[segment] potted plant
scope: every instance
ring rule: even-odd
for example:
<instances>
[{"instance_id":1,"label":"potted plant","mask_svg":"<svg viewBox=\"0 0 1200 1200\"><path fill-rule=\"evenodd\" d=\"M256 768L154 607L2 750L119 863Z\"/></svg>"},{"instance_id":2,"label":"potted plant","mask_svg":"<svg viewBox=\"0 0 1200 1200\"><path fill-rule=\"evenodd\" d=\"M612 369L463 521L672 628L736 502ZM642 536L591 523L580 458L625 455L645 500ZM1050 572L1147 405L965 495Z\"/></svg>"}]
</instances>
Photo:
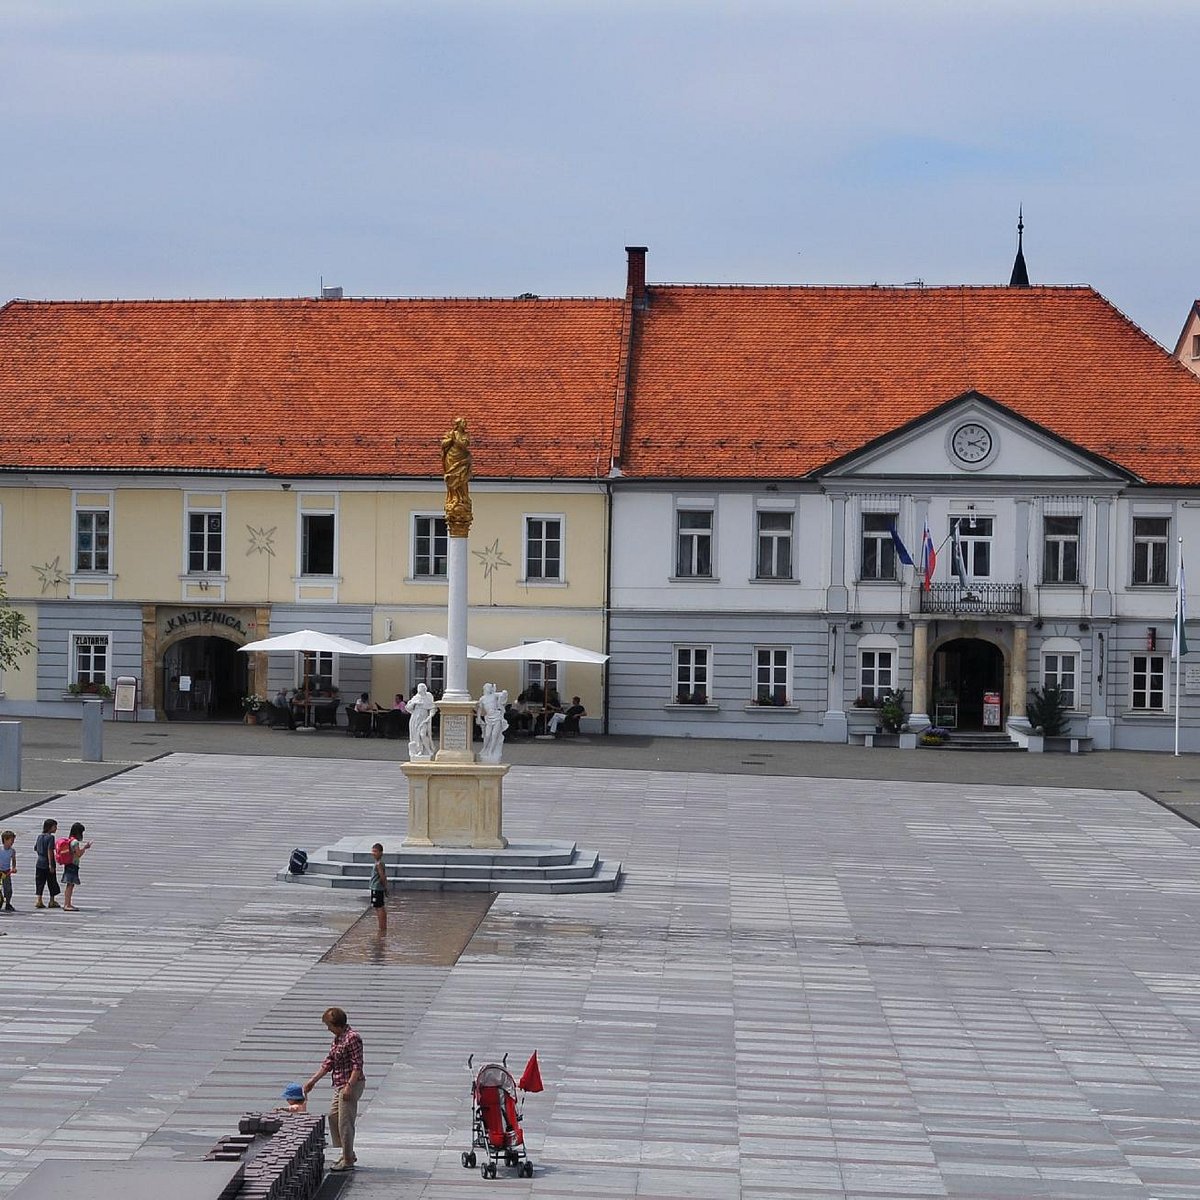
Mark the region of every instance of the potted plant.
<instances>
[{"instance_id":1,"label":"potted plant","mask_svg":"<svg viewBox=\"0 0 1200 1200\"><path fill-rule=\"evenodd\" d=\"M880 723L884 731L888 733L898 734L906 728L907 714L904 705L905 689L888 689L883 695L878 704L877 709Z\"/></svg>"},{"instance_id":2,"label":"potted plant","mask_svg":"<svg viewBox=\"0 0 1200 1200\"><path fill-rule=\"evenodd\" d=\"M922 732L919 738L919 744L925 746L940 746L949 740L949 730L944 727L935 725L929 727Z\"/></svg>"},{"instance_id":3,"label":"potted plant","mask_svg":"<svg viewBox=\"0 0 1200 1200\"><path fill-rule=\"evenodd\" d=\"M1069 707L1065 699L1061 688L1054 684L1048 684L1040 691L1035 688L1031 690L1027 708L1027 717L1034 730L1047 738L1061 737L1067 734L1069 719Z\"/></svg>"},{"instance_id":4,"label":"potted plant","mask_svg":"<svg viewBox=\"0 0 1200 1200\"><path fill-rule=\"evenodd\" d=\"M103 699L112 698L112 690L107 684L97 681L83 681L69 684L67 690L72 697L97 696Z\"/></svg>"},{"instance_id":5,"label":"potted plant","mask_svg":"<svg viewBox=\"0 0 1200 1200\"><path fill-rule=\"evenodd\" d=\"M241 703L246 724L258 724L258 715L264 704L264 698L256 694L252 694L242 698Z\"/></svg>"}]
</instances>

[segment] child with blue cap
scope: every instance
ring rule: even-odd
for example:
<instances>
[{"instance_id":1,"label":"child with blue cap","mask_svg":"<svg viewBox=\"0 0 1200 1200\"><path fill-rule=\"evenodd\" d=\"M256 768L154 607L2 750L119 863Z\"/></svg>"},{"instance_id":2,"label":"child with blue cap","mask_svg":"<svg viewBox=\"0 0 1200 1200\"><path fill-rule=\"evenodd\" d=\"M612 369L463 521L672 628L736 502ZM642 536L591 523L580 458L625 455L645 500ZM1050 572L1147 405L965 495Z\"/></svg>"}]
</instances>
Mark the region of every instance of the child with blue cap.
<instances>
[{"instance_id":1,"label":"child with blue cap","mask_svg":"<svg viewBox=\"0 0 1200 1200\"><path fill-rule=\"evenodd\" d=\"M287 1102L286 1106L282 1106L287 1112L307 1112L305 1091L299 1082L291 1082L286 1085L281 1094L282 1098Z\"/></svg>"}]
</instances>

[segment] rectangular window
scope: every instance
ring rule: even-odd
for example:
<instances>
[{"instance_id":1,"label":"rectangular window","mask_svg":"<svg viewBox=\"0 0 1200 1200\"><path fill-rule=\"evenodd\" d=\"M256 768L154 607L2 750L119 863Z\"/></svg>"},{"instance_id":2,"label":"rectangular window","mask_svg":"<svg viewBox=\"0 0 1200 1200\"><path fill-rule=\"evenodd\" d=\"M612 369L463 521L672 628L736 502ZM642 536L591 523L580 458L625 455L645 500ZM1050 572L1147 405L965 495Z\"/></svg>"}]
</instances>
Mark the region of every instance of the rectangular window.
<instances>
[{"instance_id":1,"label":"rectangular window","mask_svg":"<svg viewBox=\"0 0 1200 1200\"><path fill-rule=\"evenodd\" d=\"M682 704L707 704L710 700L710 670L711 646L677 646L675 650L675 702Z\"/></svg>"},{"instance_id":2,"label":"rectangular window","mask_svg":"<svg viewBox=\"0 0 1200 1200\"><path fill-rule=\"evenodd\" d=\"M110 634L73 634L71 640L71 656L70 681L83 687L95 684L109 684Z\"/></svg>"},{"instance_id":3,"label":"rectangular window","mask_svg":"<svg viewBox=\"0 0 1200 1200\"><path fill-rule=\"evenodd\" d=\"M302 518L302 544L301 575L332 576L335 568L335 518L333 513L303 513Z\"/></svg>"},{"instance_id":4,"label":"rectangular window","mask_svg":"<svg viewBox=\"0 0 1200 1200\"><path fill-rule=\"evenodd\" d=\"M1079 583L1079 562L1080 518L1076 516L1045 516L1044 525L1043 582L1051 584L1058 583Z\"/></svg>"},{"instance_id":5,"label":"rectangular window","mask_svg":"<svg viewBox=\"0 0 1200 1200\"><path fill-rule=\"evenodd\" d=\"M1192 346L1191 357L1194 359L1200 359L1200 334L1192 334Z\"/></svg>"},{"instance_id":6,"label":"rectangular window","mask_svg":"<svg viewBox=\"0 0 1200 1200\"><path fill-rule=\"evenodd\" d=\"M788 511L758 510L756 514L757 522L757 554L756 577L760 579L791 579L793 575L792 561L793 533L793 513Z\"/></svg>"},{"instance_id":7,"label":"rectangular window","mask_svg":"<svg viewBox=\"0 0 1200 1200\"><path fill-rule=\"evenodd\" d=\"M440 699L445 690L445 676L446 664L444 656L415 655L413 659L413 675L411 685L411 691L415 692L417 685L423 682L436 699Z\"/></svg>"},{"instance_id":8,"label":"rectangular window","mask_svg":"<svg viewBox=\"0 0 1200 1200\"><path fill-rule=\"evenodd\" d=\"M889 650L876 650L864 649L859 652L859 696L877 705L893 686L893 652Z\"/></svg>"},{"instance_id":9,"label":"rectangular window","mask_svg":"<svg viewBox=\"0 0 1200 1200\"><path fill-rule=\"evenodd\" d=\"M1170 518L1134 517L1133 522L1133 584L1165 585L1168 581L1167 571Z\"/></svg>"},{"instance_id":10,"label":"rectangular window","mask_svg":"<svg viewBox=\"0 0 1200 1200\"><path fill-rule=\"evenodd\" d=\"M861 580L895 580L897 576L897 558L891 531L895 526L899 515L895 513L864 513L862 519Z\"/></svg>"},{"instance_id":11,"label":"rectangular window","mask_svg":"<svg viewBox=\"0 0 1200 1200\"><path fill-rule=\"evenodd\" d=\"M712 578L712 542L713 510L679 509L676 514L677 526L677 549L676 576L680 578L697 577Z\"/></svg>"},{"instance_id":12,"label":"rectangular window","mask_svg":"<svg viewBox=\"0 0 1200 1200\"><path fill-rule=\"evenodd\" d=\"M1134 654L1132 660L1132 683L1131 706L1133 710L1162 711L1165 707L1165 655Z\"/></svg>"},{"instance_id":13,"label":"rectangular window","mask_svg":"<svg viewBox=\"0 0 1200 1200\"><path fill-rule=\"evenodd\" d=\"M754 701L759 704L784 706L789 703L790 653L787 648L775 647L755 647L755 660Z\"/></svg>"},{"instance_id":14,"label":"rectangular window","mask_svg":"<svg viewBox=\"0 0 1200 1200\"><path fill-rule=\"evenodd\" d=\"M958 543L968 576L972 579L986 579L991 577L991 542L993 531L993 517L964 516L952 518L951 527L952 534L957 531ZM952 542L951 549L951 574L962 581L959 565L953 553Z\"/></svg>"},{"instance_id":15,"label":"rectangular window","mask_svg":"<svg viewBox=\"0 0 1200 1200\"><path fill-rule=\"evenodd\" d=\"M561 696L558 663L537 661L527 663L525 673L525 687L524 694L527 702L535 704L544 702L548 694L553 701L561 701Z\"/></svg>"},{"instance_id":16,"label":"rectangular window","mask_svg":"<svg viewBox=\"0 0 1200 1200\"><path fill-rule=\"evenodd\" d=\"M413 578L446 578L447 572L448 538L447 525L444 516L418 515L414 517L413 550Z\"/></svg>"},{"instance_id":17,"label":"rectangular window","mask_svg":"<svg viewBox=\"0 0 1200 1200\"><path fill-rule=\"evenodd\" d=\"M223 539L222 516L217 512L189 512L188 517L188 573L220 573L223 565Z\"/></svg>"},{"instance_id":18,"label":"rectangular window","mask_svg":"<svg viewBox=\"0 0 1200 1200\"><path fill-rule=\"evenodd\" d=\"M75 571L80 572L109 572L110 525L110 513L106 510L81 510L76 511L76 536Z\"/></svg>"},{"instance_id":19,"label":"rectangular window","mask_svg":"<svg viewBox=\"0 0 1200 1200\"><path fill-rule=\"evenodd\" d=\"M1071 708L1076 708L1076 697L1078 657L1075 653L1048 653L1044 655L1043 682L1044 687L1056 686L1061 689L1064 701Z\"/></svg>"},{"instance_id":20,"label":"rectangular window","mask_svg":"<svg viewBox=\"0 0 1200 1200\"><path fill-rule=\"evenodd\" d=\"M307 667L307 681L310 692L330 691L336 684L335 664L336 656L331 652L313 652L305 654L297 655L295 685L298 689L305 686L305 672Z\"/></svg>"},{"instance_id":21,"label":"rectangular window","mask_svg":"<svg viewBox=\"0 0 1200 1200\"><path fill-rule=\"evenodd\" d=\"M526 522L525 555L525 579L531 581L562 581L562 523L560 518L527 517Z\"/></svg>"}]
</instances>

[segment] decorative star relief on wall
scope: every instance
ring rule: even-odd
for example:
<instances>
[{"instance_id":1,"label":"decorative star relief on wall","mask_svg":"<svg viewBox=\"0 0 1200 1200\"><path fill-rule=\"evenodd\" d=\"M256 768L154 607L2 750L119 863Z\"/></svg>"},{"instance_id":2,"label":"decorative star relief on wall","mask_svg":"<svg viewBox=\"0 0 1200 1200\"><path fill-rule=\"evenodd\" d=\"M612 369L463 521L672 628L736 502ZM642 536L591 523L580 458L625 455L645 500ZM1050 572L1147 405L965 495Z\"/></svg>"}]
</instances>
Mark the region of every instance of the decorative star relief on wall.
<instances>
[{"instance_id":1,"label":"decorative star relief on wall","mask_svg":"<svg viewBox=\"0 0 1200 1200\"><path fill-rule=\"evenodd\" d=\"M67 577L60 564L60 556L56 556L53 560L41 566L34 565L32 568L37 575L41 583L41 595L53 588L56 596L59 588L66 585Z\"/></svg>"},{"instance_id":2,"label":"decorative star relief on wall","mask_svg":"<svg viewBox=\"0 0 1200 1200\"><path fill-rule=\"evenodd\" d=\"M274 545L274 537L276 533L277 527L273 527L269 529L257 528L248 525L246 526L249 536L248 547L246 551L246 557L255 554L265 554L271 557L275 556Z\"/></svg>"},{"instance_id":3,"label":"decorative star relief on wall","mask_svg":"<svg viewBox=\"0 0 1200 1200\"><path fill-rule=\"evenodd\" d=\"M499 544L499 540L497 537L490 545L481 550L475 550L471 553L480 561L489 590L489 604L493 602L492 590L493 584L493 577L500 567L507 567L511 565L504 556Z\"/></svg>"}]
</instances>

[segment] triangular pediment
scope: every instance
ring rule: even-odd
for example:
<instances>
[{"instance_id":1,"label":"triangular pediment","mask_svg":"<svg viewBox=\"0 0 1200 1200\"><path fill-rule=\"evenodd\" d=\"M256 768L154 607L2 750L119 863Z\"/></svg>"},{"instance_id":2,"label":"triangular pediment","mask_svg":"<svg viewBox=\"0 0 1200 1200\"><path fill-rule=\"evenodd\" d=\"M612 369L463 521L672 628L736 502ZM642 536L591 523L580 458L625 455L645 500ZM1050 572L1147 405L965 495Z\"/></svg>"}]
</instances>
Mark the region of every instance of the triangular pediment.
<instances>
[{"instance_id":1,"label":"triangular pediment","mask_svg":"<svg viewBox=\"0 0 1200 1200\"><path fill-rule=\"evenodd\" d=\"M825 478L902 478L957 477L965 480L1004 479L1086 480L1124 482L1136 478L1118 465L1100 457L977 392L967 392L851 453L819 472Z\"/></svg>"}]
</instances>

